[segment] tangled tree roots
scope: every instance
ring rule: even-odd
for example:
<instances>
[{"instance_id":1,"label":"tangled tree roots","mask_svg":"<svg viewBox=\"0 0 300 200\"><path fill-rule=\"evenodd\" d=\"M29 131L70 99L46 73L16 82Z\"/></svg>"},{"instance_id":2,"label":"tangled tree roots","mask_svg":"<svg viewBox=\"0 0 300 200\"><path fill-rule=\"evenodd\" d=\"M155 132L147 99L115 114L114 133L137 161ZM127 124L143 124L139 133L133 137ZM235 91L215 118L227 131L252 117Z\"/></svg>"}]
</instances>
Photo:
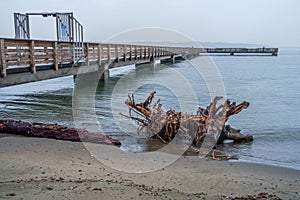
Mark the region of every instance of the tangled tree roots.
<instances>
[{"instance_id":1,"label":"tangled tree roots","mask_svg":"<svg viewBox=\"0 0 300 200\"><path fill-rule=\"evenodd\" d=\"M128 99L124 103L129 106L129 115L122 115L138 122L140 126L139 130L144 130L145 128L149 137L156 137L166 144L172 141L177 134L186 134L193 138L193 145L197 147L203 147L202 145L208 146L206 148L213 147L219 143L223 143L225 139L230 139L236 142L252 141L253 137L250 135L245 136L241 134L239 130L236 130L225 124L230 116L237 114L249 106L249 103L245 101L240 104L226 100L224 104L217 105L222 98L222 97L217 96L206 109L199 107L196 114L192 114L177 112L174 110L163 111L159 98L152 106L151 103L156 93L154 90L143 103L136 103L134 99L134 95L128 95Z\"/></svg>"}]
</instances>

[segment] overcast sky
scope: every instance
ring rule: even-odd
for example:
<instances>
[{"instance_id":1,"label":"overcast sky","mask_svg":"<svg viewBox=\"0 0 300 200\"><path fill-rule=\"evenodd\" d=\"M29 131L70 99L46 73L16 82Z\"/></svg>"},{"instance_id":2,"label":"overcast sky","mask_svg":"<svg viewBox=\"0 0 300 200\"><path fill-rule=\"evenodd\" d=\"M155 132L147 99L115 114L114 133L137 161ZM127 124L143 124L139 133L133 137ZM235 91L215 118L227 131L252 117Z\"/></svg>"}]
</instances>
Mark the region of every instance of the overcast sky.
<instances>
[{"instance_id":1,"label":"overcast sky","mask_svg":"<svg viewBox=\"0 0 300 200\"><path fill-rule=\"evenodd\" d=\"M1 0L0 27L0 37L14 37L13 13L16 12L24 13L29 12L50 12L57 11L62 12L69 11L74 12L75 17L84 25L84 37L86 41L99 41L107 39L113 35L126 30L144 27L158 27L176 30L185 34L196 40L203 42L222 42L259 44L278 47L289 46L293 46L300 47L300 0L146 0L53 0ZM54 18L30 17L32 39L33 38L55 39Z\"/></svg>"}]
</instances>

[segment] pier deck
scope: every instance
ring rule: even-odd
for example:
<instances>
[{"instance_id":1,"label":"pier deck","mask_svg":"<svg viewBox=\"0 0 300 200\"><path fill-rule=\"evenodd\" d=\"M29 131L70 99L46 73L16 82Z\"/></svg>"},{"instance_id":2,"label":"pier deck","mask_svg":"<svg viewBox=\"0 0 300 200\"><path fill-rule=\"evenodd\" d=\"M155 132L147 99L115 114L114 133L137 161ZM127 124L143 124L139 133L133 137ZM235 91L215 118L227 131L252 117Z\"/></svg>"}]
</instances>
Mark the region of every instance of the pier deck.
<instances>
[{"instance_id":1,"label":"pier deck","mask_svg":"<svg viewBox=\"0 0 300 200\"><path fill-rule=\"evenodd\" d=\"M148 45L113 44L93 43L88 43L84 42L79 46L72 42L35 40L21 39L0 38L0 87L3 87L25 83L79 74L82 73L103 72L102 80L106 78L110 68L112 68L129 65L137 65L153 63L157 60L174 62L176 58L180 57L185 59L191 57L213 54L226 54L230 55L245 54L256 54L277 56L278 52L278 48L254 48L250 49L242 48L209 48L177 47L152 46Z\"/></svg>"}]
</instances>

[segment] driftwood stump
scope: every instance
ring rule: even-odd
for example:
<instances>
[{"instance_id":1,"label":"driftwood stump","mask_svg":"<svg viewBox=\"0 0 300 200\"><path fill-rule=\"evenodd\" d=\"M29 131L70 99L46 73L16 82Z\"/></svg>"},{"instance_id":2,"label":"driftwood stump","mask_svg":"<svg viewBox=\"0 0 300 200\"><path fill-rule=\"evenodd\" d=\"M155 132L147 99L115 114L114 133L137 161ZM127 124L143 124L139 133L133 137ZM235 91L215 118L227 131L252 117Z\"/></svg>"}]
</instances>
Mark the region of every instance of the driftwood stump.
<instances>
[{"instance_id":1,"label":"driftwood stump","mask_svg":"<svg viewBox=\"0 0 300 200\"><path fill-rule=\"evenodd\" d=\"M166 144L172 141L177 134L187 134L193 138L193 145L200 148L205 138L208 146L213 146L217 144L223 143L224 140L229 139L236 141L234 142L252 141L253 137L250 135L245 136L241 134L239 130L236 130L225 124L228 120L230 116L237 114L248 107L249 103L245 101L237 105L236 102L231 102L227 99L224 104L218 105L218 101L222 99L222 97L217 96L206 109L199 107L196 114L192 114L177 112L174 110L163 111L159 98L152 106L151 104L156 92L153 90L144 102L140 103L136 103L134 99L134 95L128 95L128 99L124 102L129 108L129 115L120 114L126 117L136 121L140 126L139 130L146 130L148 137L156 137Z\"/></svg>"}]
</instances>

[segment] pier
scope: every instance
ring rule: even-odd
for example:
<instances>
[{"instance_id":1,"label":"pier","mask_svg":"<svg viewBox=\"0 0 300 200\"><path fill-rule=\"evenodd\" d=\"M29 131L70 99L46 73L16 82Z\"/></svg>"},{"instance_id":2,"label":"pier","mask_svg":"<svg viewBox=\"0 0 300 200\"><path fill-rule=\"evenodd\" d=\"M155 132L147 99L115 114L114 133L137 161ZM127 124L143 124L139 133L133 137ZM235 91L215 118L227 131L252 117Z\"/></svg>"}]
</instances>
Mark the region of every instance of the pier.
<instances>
[{"instance_id":1,"label":"pier","mask_svg":"<svg viewBox=\"0 0 300 200\"><path fill-rule=\"evenodd\" d=\"M5 39L0 38L0 50L1 54L0 63L1 74L0 81L0 87L4 87L8 86L66 76L75 75L82 73L103 72L102 80L109 76L109 69L129 65L154 65L156 60L165 60L170 59L175 61L176 57L185 57L199 54L199 50L191 48L163 47L120 44L83 43L82 47L76 47L74 43L70 42L47 41L35 40Z\"/></svg>"},{"instance_id":2,"label":"pier","mask_svg":"<svg viewBox=\"0 0 300 200\"><path fill-rule=\"evenodd\" d=\"M97 43L83 42L83 26L74 18L73 13L25 13L27 14L14 13L15 23L15 38L0 38L0 88L15 85L32 82L85 73L101 72L102 76L98 78L104 80L109 77L109 69L123 66L132 65L140 66L143 65L149 67L153 66L157 60L163 63L170 62L174 62L178 59L188 59L200 56L221 54L230 55L263 55L278 56L278 48L205 48L183 47L174 47L147 45L117 44ZM44 17L55 17L57 25L57 41L37 40L30 39L29 22L29 15L40 15Z\"/></svg>"},{"instance_id":3,"label":"pier","mask_svg":"<svg viewBox=\"0 0 300 200\"><path fill-rule=\"evenodd\" d=\"M234 55L266 55L277 56L278 54L278 48L268 48L262 47L264 48L207 48L203 49L205 52L211 55L220 54L225 54L233 56Z\"/></svg>"},{"instance_id":4,"label":"pier","mask_svg":"<svg viewBox=\"0 0 300 200\"><path fill-rule=\"evenodd\" d=\"M277 56L278 48L255 48L251 49L241 48L197 48L173 47L121 44L84 43L79 47L73 42L50 41L0 38L0 69L1 73L0 82L0 87L2 87L43 80L79 74L79 68L81 73L91 73L97 71L103 71L103 80L109 76L109 69L129 65L136 65L149 64L154 65L155 61L159 60L163 62L173 62L178 58L185 59L192 57L210 54L226 54L230 55L245 54L253 54Z\"/></svg>"}]
</instances>

